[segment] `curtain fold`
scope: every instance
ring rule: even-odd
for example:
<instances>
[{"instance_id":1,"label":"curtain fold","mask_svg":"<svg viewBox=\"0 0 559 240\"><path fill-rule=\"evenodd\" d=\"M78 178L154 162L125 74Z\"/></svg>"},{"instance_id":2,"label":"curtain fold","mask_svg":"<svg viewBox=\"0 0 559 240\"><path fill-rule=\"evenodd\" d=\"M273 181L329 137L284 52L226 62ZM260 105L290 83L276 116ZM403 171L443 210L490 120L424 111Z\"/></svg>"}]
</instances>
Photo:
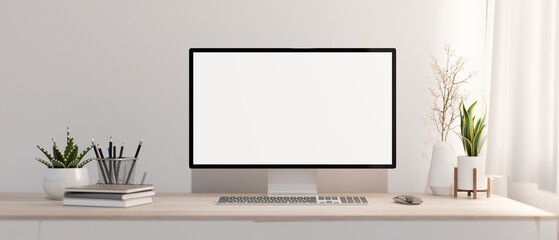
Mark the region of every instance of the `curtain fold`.
<instances>
[{"instance_id":1,"label":"curtain fold","mask_svg":"<svg viewBox=\"0 0 559 240\"><path fill-rule=\"evenodd\" d=\"M558 57L557 2L551 0L537 1L507 0L495 0L491 65L491 82L487 150L487 173L507 176L512 182L537 182L540 189L557 192L559 110Z\"/></svg>"}]
</instances>

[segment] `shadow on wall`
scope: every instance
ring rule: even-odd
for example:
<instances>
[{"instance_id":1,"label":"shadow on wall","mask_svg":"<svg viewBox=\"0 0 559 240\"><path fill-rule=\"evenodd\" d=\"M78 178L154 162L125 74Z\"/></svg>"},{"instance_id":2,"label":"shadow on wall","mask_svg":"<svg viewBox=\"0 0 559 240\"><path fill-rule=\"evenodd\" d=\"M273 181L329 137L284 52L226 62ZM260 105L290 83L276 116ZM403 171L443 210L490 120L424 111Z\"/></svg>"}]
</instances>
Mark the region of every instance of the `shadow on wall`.
<instances>
[{"instance_id":1,"label":"shadow on wall","mask_svg":"<svg viewBox=\"0 0 559 240\"><path fill-rule=\"evenodd\" d=\"M193 193L260 193L267 192L267 180L268 174L266 169L192 169L191 180ZM383 169L324 169L318 171L318 192L387 192L387 170Z\"/></svg>"}]
</instances>

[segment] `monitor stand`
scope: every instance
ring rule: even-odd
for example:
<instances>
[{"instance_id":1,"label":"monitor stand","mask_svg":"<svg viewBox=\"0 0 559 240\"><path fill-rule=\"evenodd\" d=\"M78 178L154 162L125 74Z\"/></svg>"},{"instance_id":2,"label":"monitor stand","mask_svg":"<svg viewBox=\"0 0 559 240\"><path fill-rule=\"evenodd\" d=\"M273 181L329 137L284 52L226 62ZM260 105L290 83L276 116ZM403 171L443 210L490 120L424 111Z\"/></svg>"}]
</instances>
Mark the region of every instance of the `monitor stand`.
<instances>
[{"instance_id":1,"label":"monitor stand","mask_svg":"<svg viewBox=\"0 0 559 240\"><path fill-rule=\"evenodd\" d=\"M316 181L317 177L317 169L268 169L268 196L302 195L313 196L317 195L317 185Z\"/></svg>"}]
</instances>

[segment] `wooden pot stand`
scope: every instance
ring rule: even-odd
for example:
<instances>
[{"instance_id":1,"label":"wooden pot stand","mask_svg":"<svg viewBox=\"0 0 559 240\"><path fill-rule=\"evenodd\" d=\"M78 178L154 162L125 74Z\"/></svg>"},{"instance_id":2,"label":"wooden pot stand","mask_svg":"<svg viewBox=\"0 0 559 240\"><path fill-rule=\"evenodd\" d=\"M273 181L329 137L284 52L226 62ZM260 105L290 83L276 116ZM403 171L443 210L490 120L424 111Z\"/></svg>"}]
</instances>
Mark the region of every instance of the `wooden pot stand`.
<instances>
[{"instance_id":1,"label":"wooden pot stand","mask_svg":"<svg viewBox=\"0 0 559 240\"><path fill-rule=\"evenodd\" d=\"M458 192L467 192L468 196L472 196L472 192L473 194L473 199L477 199L477 193L481 192L485 192L487 196L487 198L490 198L490 178L487 178L487 189L483 190L478 190L477 187L477 168L473 168L473 190L466 190L458 189L458 170L456 166L454 169L454 198L457 198L458 194Z\"/></svg>"}]
</instances>

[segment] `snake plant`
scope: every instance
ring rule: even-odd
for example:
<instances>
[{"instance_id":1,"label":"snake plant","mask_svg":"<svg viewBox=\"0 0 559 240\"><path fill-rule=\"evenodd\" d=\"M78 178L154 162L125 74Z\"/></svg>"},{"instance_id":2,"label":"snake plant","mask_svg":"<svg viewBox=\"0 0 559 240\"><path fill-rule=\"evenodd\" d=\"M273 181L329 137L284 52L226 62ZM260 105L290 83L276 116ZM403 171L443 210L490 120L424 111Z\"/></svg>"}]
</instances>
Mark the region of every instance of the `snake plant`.
<instances>
[{"instance_id":1,"label":"snake plant","mask_svg":"<svg viewBox=\"0 0 559 240\"><path fill-rule=\"evenodd\" d=\"M47 157L48 161L38 158L35 159L50 168L80 168L93 160L95 158L90 158L81 162L83 158L92 147L93 146L88 147L79 154L78 146L74 144L74 139L70 135L69 127L67 129L67 141L66 146L63 153L61 152L57 145L55 140L52 137L53 145L53 149L52 154L42 147L37 144L37 148Z\"/></svg>"},{"instance_id":2,"label":"snake plant","mask_svg":"<svg viewBox=\"0 0 559 240\"><path fill-rule=\"evenodd\" d=\"M460 116L461 122L460 126L461 133L459 136L463 144L464 150L466 152L467 156L474 157L478 156L484 144L486 139L483 135L483 131L486 126L485 122L486 118L487 110L485 112L483 118L477 120L473 113L473 110L477 103L477 101L475 102L467 108L462 100L460 104Z\"/></svg>"}]
</instances>

